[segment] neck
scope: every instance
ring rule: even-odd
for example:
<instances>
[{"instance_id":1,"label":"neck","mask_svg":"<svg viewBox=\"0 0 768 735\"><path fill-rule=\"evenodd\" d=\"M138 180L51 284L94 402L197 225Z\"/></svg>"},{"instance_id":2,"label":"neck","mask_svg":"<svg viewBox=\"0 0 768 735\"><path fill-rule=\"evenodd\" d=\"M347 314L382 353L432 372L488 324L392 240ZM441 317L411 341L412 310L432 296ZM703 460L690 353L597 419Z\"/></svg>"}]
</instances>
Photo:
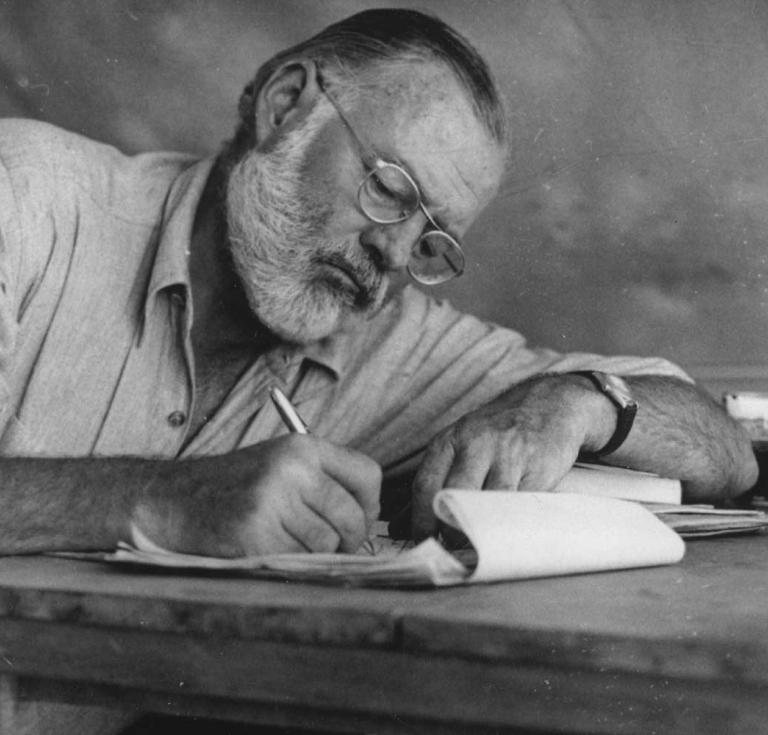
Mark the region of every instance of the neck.
<instances>
[{"instance_id":1,"label":"neck","mask_svg":"<svg viewBox=\"0 0 768 735\"><path fill-rule=\"evenodd\" d=\"M207 183L198 207L193 228L190 257L190 278L194 312L193 341L205 350L218 351L230 349L266 350L277 340L260 322L249 306L239 277L235 270L229 252L224 204L226 181L224 168L219 161L214 167Z\"/></svg>"}]
</instances>

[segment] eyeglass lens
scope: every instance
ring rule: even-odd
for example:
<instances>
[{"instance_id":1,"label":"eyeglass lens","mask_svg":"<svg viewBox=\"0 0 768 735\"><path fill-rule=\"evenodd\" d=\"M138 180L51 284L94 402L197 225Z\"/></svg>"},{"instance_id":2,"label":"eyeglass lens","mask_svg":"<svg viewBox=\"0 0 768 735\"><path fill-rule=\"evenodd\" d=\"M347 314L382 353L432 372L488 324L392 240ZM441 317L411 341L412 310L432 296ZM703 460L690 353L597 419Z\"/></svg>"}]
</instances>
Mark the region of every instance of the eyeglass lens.
<instances>
[{"instance_id":1,"label":"eyeglass lens","mask_svg":"<svg viewBox=\"0 0 768 735\"><path fill-rule=\"evenodd\" d=\"M379 160L361 183L358 193L359 203L365 215L377 223L390 224L404 221L419 209L421 198L420 192L411 177L399 166ZM452 237L438 229L425 232L414 246L408 270L414 279L426 285L441 283L461 274L464 268L464 256Z\"/></svg>"},{"instance_id":2,"label":"eyeglass lens","mask_svg":"<svg viewBox=\"0 0 768 735\"><path fill-rule=\"evenodd\" d=\"M419 240L414 244L408 266L408 271L414 279L425 285L436 285L459 275L463 272L465 264L462 252L458 249L450 236L439 231L430 231L423 234Z\"/></svg>"},{"instance_id":3,"label":"eyeglass lens","mask_svg":"<svg viewBox=\"0 0 768 735\"><path fill-rule=\"evenodd\" d=\"M367 216L380 223L393 223L402 221L414 213L419 206L420 194L414 183L397 165L380 162L369 173L362 182L359 193L360 197L360 204Z\"/></svg>"}]
</instances>

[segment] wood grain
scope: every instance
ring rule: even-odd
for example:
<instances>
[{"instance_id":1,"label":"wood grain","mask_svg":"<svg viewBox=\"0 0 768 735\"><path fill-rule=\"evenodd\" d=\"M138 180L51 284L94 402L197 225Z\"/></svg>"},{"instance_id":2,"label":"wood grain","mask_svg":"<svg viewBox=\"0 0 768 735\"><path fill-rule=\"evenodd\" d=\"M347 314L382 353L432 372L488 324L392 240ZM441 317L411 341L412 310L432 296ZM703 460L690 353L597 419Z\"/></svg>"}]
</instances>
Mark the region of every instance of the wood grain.
<instances>
[{"instance_id":1,"label":"wood grain","mask_svg":"<svg viewBox=\"0 0 768 735\"><path fill-rule=\"evenodd\" d=\"M598 733L759 733L768 719L768 536L690 542L685 560L677 566L433 591L368 590L194 576L123 573L101 564L46 557L0 558L0 669L9 697L0 698L0 716L14 700L14 680L22 681L17 701L122 706L280 724L297 724L387 732L460 732L534 727Z\"/></svg>"}]
</instances>

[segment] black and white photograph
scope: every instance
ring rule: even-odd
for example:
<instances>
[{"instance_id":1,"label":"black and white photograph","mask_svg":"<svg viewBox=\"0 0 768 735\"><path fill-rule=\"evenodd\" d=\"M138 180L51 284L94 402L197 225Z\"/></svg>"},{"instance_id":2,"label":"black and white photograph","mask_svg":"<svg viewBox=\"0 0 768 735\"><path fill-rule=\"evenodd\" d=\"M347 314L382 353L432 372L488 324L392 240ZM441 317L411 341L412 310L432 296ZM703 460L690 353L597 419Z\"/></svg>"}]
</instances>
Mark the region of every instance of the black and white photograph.
<instances>
[{"instance_id":1,"label":"black and white photograph","mask_svg":"<svg viewBox=\"0 0 768 735\"><path fill-rule=\"evenodd\" d=\"M0 0L0 735L768 735L768 2L749 0Z\"/></svg>"}]
</instances>

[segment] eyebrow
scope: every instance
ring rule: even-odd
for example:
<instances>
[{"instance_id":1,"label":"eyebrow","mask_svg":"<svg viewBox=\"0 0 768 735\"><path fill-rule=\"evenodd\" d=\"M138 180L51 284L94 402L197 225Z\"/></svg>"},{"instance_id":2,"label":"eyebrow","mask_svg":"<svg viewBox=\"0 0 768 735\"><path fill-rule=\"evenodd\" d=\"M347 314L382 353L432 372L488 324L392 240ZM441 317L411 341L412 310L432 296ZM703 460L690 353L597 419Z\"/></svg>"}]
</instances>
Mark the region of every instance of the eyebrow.
<instances>
[{"instance_id":1,"label":"eyebrow","mask_svg":"<svg viewBox=\"0 0 768 735\"><path fill-rule=\"evenodd\" d=\"M426 196L424 188L416 175L414 175L412 167L396 156L390 157L382 155L378 148L369 140L361 136L348 118L346 112L342 110L334 95L329 92L322 77L318 75L317 81L320 89L336 111L340 120L355 142L359 150L362 162L366 166L366 158L372 154L377 158L382 161L400 166L413 180L418 190L422 206L426 208L434 224L447 233L452 233L453 229L445 224L442 216L434 214L432 210L436 206L438 211L446 211L440 205L434 205L431 197Z\"/></svg>"}]
</instances>

